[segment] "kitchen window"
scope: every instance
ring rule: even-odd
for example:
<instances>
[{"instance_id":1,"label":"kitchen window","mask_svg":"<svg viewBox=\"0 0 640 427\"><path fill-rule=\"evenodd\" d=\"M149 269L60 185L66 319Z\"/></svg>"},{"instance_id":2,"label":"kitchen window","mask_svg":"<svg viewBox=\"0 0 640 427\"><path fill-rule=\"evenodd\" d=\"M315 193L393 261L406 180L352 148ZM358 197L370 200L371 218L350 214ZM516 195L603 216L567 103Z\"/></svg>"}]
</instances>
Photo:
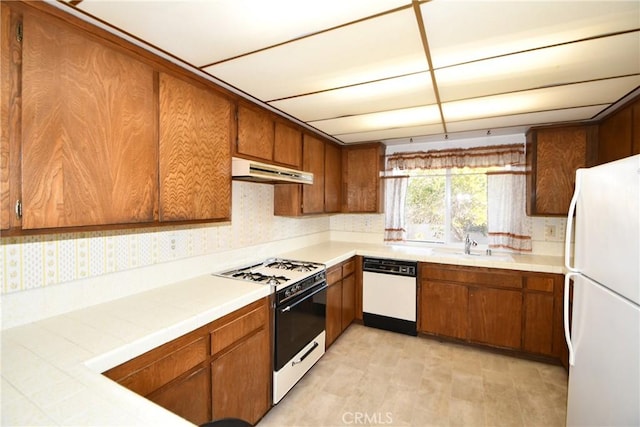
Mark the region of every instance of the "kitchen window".
<instances>
[{"instance_id":1,"label":"kitchen window","mask_svg":"<svg viewBox=\"0 0 640 427\"><path fill-rule=\"evenodd\" d=\"M387 157L387 173L385 179L385 241L389 243L402 243L415 242L450 245L461 245L468 234L474 240L491 248L500 248L525 252L531 251L531 222L525 213L524 145L515 145L495 146L422 152L396 153Z\"/></svg>"},{"instance_id":2,"label":"kitchen window","mask_svg":"<svg viewBox=\"0 0 640 427\"><path fill-rule=\"evenodd\" d=\"M405 215L406 241L449 244L458 244L464 241L467 234L479 244L488 245L487 181L487 172L504 168L466 168L432 169L415 169L408 172L407 192L405 202Z\"/></svg>"}]
</instances>

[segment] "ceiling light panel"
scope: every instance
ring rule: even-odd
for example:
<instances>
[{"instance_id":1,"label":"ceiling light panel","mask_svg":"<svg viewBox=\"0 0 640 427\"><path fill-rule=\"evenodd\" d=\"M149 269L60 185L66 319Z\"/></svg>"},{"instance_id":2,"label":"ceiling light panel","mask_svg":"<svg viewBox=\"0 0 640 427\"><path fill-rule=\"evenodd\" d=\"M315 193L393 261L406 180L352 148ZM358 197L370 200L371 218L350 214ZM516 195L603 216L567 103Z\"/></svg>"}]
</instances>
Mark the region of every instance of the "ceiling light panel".
<instances>
[{"instance_id":1,"label":"ceiling light panel","mask_svg":"<svg viewBox=\"0 0 640 427\"><path fill-rule=\"evenodd\" d=\"M448 122L447 127L449 132L461 132L479 129L490 129L507 128L515 126L523 126L538 125L561 122L567 122L591 119L601 111L606 108L609 104L565 109L510 115L474 120L455 122Z\"/></svg>"},{"instance_id":2,"label":"ceiling light panel","mask_svg":"<svg viewBox=\"0 0 640 427\"><path fill-rule=\"evenodd\" d=\"M354 143L378 141L394 138L409 138L414 137L417 135L437 135L443 133L443 128L441 124L434 124L430 125L407 127L366 132L338 135L337 138L346 143Z\"/></svg>"},{"instance_id":3,"label":"ceiling light panel","mask_svg":"<svg viewBox=\"0 0 640 427\"><path fill-rule=\"evenodd\" d=\"M640 25L640 2L635 1L451 1L432 1L421 5L421 8L432 57L434 68L442 67L495 56L621 31L638 29Z\"/></svg>"},{"instance_id":4,"label":"ceiling light panel","mask_svg":"<svg viewBox=\"0 0 640 427\"><path fill-rule=\"evenodd\" d=\"M216 77L243 90L264 101L272 100L310 93L424 71L428 69L413 9L404 10L333 30L206 68L203 69Z\"/></svg>"},{"instance_id":5,"label":"ceiling light panel","mask_svg":"<svg viewBox=\"0 0 640 427\"><path fill-rule=\"evenodd\" d=\"M437 105L428 105L426 106L416 107L368 114L325 120L309 122L309 124L326 133L333 135L371 131L410 126L414 126L439 123L440 119L439 111Z\"/></svg>"},{"instance_id":6,"label":"ceiling light panel","mask_svg":"<svg viewBox=\"0 0 640 427\"><path fill-rule=\"evenodd\" d=\"M640 31L537 50L440 69L435 72L441 100L445 102L453 100L576 82L635 74L640 74Z\"/></svg>"},{"instance_id":7,"label":"ceiling light panel","mask_svg":"<svg viewBox=\"0 0 640 427\"><path fill-rule=\"evenodd\" d=\"M142 1L119 1L85 0L78 4L78 8L104 20L196 66L202 66L289 40L409 4L409 0L326 0L318 1L278 0L261 1L249 0L228 0L206 1L202 0Z\"/></svg>"},{"instance_id":8,"label":"ceiling light panel","mask_svg":"<svg viewBox=\"0 0 640 427\"><path fill-rule=\"evenodd\" d=\"M343 88L325 91L313 94L270 102L272 106L304 121L312 121L363 114L378 111L392 110L409 106L415 106L429 104L435 104L436 100L429 72L425 72L394 78Z\"/></svg>"},{"instance_id":9,"label":"ceiling light panel","mask_svg":"<svg viewBox=\"0 0 640 427\"><path fill-rule=\"evenodd\" d=\"M444 103L442 107L445 120L449 122L541 111L613 103L640 85L640 75L626 77L539 89Z\"/></svg>"}]
</instances>

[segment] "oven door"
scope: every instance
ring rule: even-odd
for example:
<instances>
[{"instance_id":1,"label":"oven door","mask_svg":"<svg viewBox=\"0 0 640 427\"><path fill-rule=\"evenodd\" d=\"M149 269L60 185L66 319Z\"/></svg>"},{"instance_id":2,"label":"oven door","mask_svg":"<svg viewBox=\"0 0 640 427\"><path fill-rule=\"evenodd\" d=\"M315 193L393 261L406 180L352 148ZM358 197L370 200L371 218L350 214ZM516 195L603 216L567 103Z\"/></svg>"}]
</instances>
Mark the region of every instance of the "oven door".
<instances>
[{"instance_id":1,"label":"oven door","mask_svg":"<svg viewBox=\"0 0 640 427\"><path fill-rule=\"evenodd\" d=\"M325 330L327 286L324 282L320 285L312 288L300 296L277 307L275 315L275 367L274 371L278 371L309 343Z\"/></svg>"}]
</instances>

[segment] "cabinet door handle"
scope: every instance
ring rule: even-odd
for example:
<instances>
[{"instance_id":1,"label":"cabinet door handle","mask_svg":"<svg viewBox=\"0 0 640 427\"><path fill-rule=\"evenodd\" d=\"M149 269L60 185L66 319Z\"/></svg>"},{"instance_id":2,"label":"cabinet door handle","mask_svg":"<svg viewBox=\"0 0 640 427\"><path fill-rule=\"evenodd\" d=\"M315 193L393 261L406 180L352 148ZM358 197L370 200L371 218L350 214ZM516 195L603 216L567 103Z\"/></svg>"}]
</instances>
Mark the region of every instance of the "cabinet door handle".
<instances>
[{"instance_id":1,"label":"cabinet door handle","mask_svg":"<svg viewBox=\"0 0 640 427\"><path fill-rule=\"evenodd\" d=\"M22 207L21 200L18 199L16 202L14 210L16 215L17 220L22 218Z\"/></svg>"}]
</instances>

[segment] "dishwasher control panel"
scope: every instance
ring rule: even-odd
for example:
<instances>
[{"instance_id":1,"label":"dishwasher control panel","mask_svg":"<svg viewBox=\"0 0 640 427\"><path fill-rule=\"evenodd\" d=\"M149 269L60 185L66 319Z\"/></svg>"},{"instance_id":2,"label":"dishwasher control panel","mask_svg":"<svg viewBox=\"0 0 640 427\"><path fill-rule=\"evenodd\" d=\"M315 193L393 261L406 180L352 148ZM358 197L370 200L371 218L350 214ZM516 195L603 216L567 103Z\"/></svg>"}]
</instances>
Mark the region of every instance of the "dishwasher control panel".
<instances>
[{"instance_id":1,"label":"dishwasher control panel","mask_svg":"<svg viewBox=\"0 0 640 427\"><path fill-rule=\"evenodd\" d=\"M417 267L417 262L389 259L365 257L363 260L363 271L375 272L379 273L405 276L416 277Z\"/></svg>"}]
</instances>

